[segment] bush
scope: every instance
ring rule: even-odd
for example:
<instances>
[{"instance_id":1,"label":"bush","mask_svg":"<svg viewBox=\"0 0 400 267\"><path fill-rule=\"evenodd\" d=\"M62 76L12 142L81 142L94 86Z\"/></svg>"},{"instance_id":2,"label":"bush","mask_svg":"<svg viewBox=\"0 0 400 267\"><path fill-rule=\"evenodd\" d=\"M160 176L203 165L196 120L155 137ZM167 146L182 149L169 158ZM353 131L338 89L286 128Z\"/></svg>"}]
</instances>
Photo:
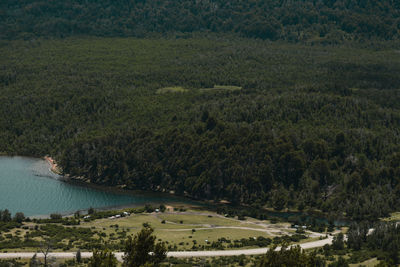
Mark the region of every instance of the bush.
<instances>
[{"instance_id":1,"label":"bush","mask_svg":"<svg viewBox=\"0 0 400 267\"><path fill-rule=\"evenodd\" d=\"M62 219L62 215L61 214L53 213L54 214L50 214L50 219L53 220L58 220Z\"/></svg>"}]
</instances>

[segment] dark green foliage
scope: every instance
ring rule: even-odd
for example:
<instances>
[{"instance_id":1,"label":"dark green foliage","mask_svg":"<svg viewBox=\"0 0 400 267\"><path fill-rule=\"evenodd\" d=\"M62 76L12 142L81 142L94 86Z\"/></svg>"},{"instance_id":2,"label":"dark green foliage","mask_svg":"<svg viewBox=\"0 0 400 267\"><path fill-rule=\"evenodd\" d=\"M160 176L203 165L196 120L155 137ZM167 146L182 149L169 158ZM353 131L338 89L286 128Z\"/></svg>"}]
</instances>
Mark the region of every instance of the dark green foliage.
<instances>
[{"instance_id":1,"label":"dark green foliage","mask_svg":"<svg viewBox=\"0 0 400 267\"><path fill-rule=\"evenodd\" d=\"M0 210L0 221L3 222L10 222L12 219L11 214L8 209L4 209L6 210Z\"/></svg>"},{"instance_id":2,"label":"dark green foliage","mask_svg":"<svg viewBox=\"0 0 400 267\"><path fill-rule=\"evenodd\" d=\"M50 214L50 219L53 220L61 220L62 219L62 215L60 214Z\"/></svg>"},{"instance_id":3,"label":"dark green foliage","mask_svg":"<svg viewBox=\"0 0 400 267\"><path fill-rule=\"evenodd\" d=\"M20 267L25 266L25 263L18 261L20 260L12 259L1 259L0 262L0 267L11 267L9 266L16 267Z\"/></svg>"},{"instance_id":4,"label":"dark green foliage","mask_svg":"<svg viewBox=\"0 0 400 267\"><path fill-rule=\"evenodd\" d=\"M344 237L343 233L340 233L334 237L332 243L332 248L335 250L343 250L344 248Z\"/></svg>"},{"instance_id":5,"label":"dark green foliage","mask_svg":"<svg viewBox=\"0 0 400 267\"><path fill-rule=\"evenodd\" d=\"M163 204L162 203L159 207L159 209L161 212L165 212L166 208L167 207Z\"/></svg>"},{"instance_id":6,"label":"dark green foliage","mask_svg":"<svg viewBox=\"0 0 400 267\"><path fill-rule=\"evenodd\" d=\"M80 263L82 259L81 252L79 249L76 253L76 257L75 257L77 262Z\"/></svg>"},{"instance_id":7,"label":"dark green foliage","mask_svg":"<svg viewBox=\"0 0 400 267\"><path fill-rule=\"evenodd\" d=\"M337 260L329 264L328 267L348 267L349 265L347 261L342 257L339 257Z\"/></svg>"},{"instance_id":8,"label":"dark green foliage","mask_svg":"<svg viewBox=\"0 0 400 267\"><path fill-rule=\"evenodd\" d=\"M348 239L347 243L349 248L360 252L368 251L372 252L390 266L397 266L400 262L399 252L400 250L400 229L397 223L380 222L375 224L365 223L353 224L348 231Z\"/></svg>"},{"instance_id":9,"label":"dark green foliage","mask_svg":"<svg viewBox=\"0 0 400 267\"><path fill-rule=\"evenodd\" d=\"M37 230L33 230L29 232L25 235L24 240L17 240L17 242L11 243L4 243L0 244L5 248L14 248L27 247L36 247L40 244L33 238L39 237L51 240L53 242L51 246L55 249L59 249L68 250L75 246L82 250L103 249L105 245L102 241L95 237L95 232L88 228L70 227L66 227L56 224L46 224L40 226ZM69 243L61 242L64 240L69 240Z\"/></svg>"},{"instance_id":10,"label":"dark green foliage","mask_svg":"<svg viewBox=\"0 0 400 267\"><path fill-rule=\"evenodd\" d=\"M329 265L333 267L340 266L348 266L349 263L354 264L366 261L373 258L377 258L379 261L379 266L397 266L400 262L399 252L400 244L400 231L397 223L391 222L375 222L375 223L364 221L357 223L353 223L350 227L347 233L347 239L345 242L343 234L335 235L332 245L326 245L320 250L327 258L332 260L334 255L349 255L348 260L340 257Z\"/></svg>"},{"instance_id":11,"label":"dark green foliage","mask_svg":"<svg viewBox=\"0 0 400 267\"><path fill-rule=\"evenodd\" d=\"M124 254L124 266L134 267L138 267L147 264L152 264L157 265L163 261L166 257L166 248L164 243L155 243L156 236L152 235L154 230L149 227L145 227L132 238L130 235L125 242ZM152 254L149 253L152 252Z\"/></svg>"},{"instance_id":12,"label":"dark green foliage","mask_svg":"<svg viewBox=\"0 0 400 267\"><path fill-rule=\"evenodd\" d=\"M90 207L88 210L88 214L91 215L93 215L95 212L94 208Z\"/></svg>"},{"instance_id":13,"label":"dark green foliage","mask_svg":"<svg viewBox=\"0 0 400 267\"><path fill-rule=\"evenodd\" d=\"M16 221L18 223L22 223L25 219L25 217L23 213L22 212L18 212L14 215L13 220Z\"/></svg>"},{"instance_id":14,"label":"dark green foliage","mask_svg":"<svg viewBox=\"0 0 400 267\"><path fill-rule=\"evenodd\" d=\"M325 267L325 261L319 257L314 254L308 254L301 250L300 246L298 246L288 248L283 247L280 251L275 251L271 248L261 260L258 265L260 267L278 267L282 266L301 267Z\"/></svg>"},{"instance_id":15,"label":"dark green foliage","mask_svg":"<svg viewBox=\"0 0 400 267\"><path fill-rule=\"evenodd\" d=\"M192 39L170 40L98 39L41 40L30 42L14 41L0 47L2 56L0 74L11 79L0 83L2 91L0 110L0 150L8 154L37 155L52 154L67 175L86 178L94 183L137 189L172 192L200 199L227 200L234 204L253 204L260 209L265 205L281 210L287 208L306 210L311 208L329 212L337 217L344 213L355 220L370 219L386 216L400 201L399 169L400 139L397 132L400 124L400 102L398 73L400 69L400 55L394 51L279 44L245 39ZM158 88L180 85L188 90L184 93L155 94ZM218 84L242 86L242 90L201 90Z\"/></svg>"},{"instance_id":16,"label":"dark green foliage","mask_svg":"<svg viewBox=\"0 0 400 267\"><path fill-rule=\"evenodd\" d=\"M112 252L113 251L103 250L95 250L94 252L93 250L93 255L90 259L88 265L90 267L116 267L117 265L117 260Z\"/></svg>"},{"instance_id":17,"label":"dark green foliage","mask_svg":"<svg viewBox=\"0 0 400 267\"><path fill-rule=\"evenodd\" d=\"M39 259L37 258L37 254L35 253L31 259L29 261L29 267L37 267L41 265L41 263Z\"/></svg>"},{"instance_id":18,"label":"dark green foliage","mask_svg":"<svg viewBox=\"0 0 400 267\"><path fill-rule=\"evenodd\" d=\"M22 223L22 222L25 218L23 214L24 213L16 213L14 217L12 217L12 215L7 208L4 210L0 210L0 232L5 232L11 229L21 227Z\"/></svg>"},{"instance_id":19,"label":"dark green foliage","mask_svg":"<svg viewBox=\"0 0 400 267\"><path fill-rule=\"evenodd\" d=\"M380 1L315 1L307 0L285 1L281 0L261 1L242 1L236 0L227 2L222 0L208 1L180 0L154 1L130 0L117 2L108 0L88 1L57 0L53 1L35 0L24 1L12 0L5 0L0 2L0 37L9 39L18 38L29 39L37 36L60 37L75 35L118 36L150 36L154 33L175 33L179 36L183 33L201 32L230 33L248 37L274 40L281 39L289 41L300 41L305 40L315 43L339 43L345 40L353 40L378 39L385 40L399 38L399 5L397 1L384 0ZM12 72L2 79L9 81L16 79Z\"/></svg>"}]
</instances>

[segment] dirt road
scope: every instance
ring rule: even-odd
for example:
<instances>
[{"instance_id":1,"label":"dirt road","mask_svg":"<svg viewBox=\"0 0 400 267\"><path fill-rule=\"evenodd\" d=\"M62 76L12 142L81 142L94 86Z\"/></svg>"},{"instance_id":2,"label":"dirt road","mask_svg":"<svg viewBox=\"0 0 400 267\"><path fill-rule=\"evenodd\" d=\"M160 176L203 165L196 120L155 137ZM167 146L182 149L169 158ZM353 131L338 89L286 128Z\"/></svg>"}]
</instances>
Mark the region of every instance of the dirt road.
<instances>
[{"instance_id":1,"label":"dirt road","mask_svg":"<svg viewBox=\"0 0 400 267\"><path fill-rule=\"evenodd\" d=\"M180 251L168 252L167 256L170 257L184 258L187 257L208 257L227 256L250 255L256 255L265 254L269 248L256 248L254 249L225 250L209 251ZM307 249L321 247L327 244L331 244L334 237L330 236L326 239L324 239L300 244L300 248ZM8 253L0 253L0 258L32 258L35 253L33 252L12 252ZM63 258L74 258L77 253L71 252L53 252L49 253L48 257ZM81 258L88 258L92 256L92 252L81 252ZM122 261L123 252L114 252L115 255L119 261ZM45 256L41 253L37 253L37 258L42 258ZM276 249L279 250L280 246Z\"/></svg>"}]
</instances>

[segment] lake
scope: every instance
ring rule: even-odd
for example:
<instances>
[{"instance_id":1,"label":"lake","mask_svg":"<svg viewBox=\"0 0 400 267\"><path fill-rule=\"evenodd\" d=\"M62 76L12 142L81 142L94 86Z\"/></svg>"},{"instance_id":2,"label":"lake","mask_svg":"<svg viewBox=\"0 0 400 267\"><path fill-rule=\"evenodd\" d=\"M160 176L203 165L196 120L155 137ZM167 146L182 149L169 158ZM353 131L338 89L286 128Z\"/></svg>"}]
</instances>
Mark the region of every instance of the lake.
<instances>
[{"instance_id":1,"label":"lake","mask_svg":"<svg viewBox=\"0 0 400 267\"><path fill-rule=\"evenodd\" d=\"M13 214L16 212L22 212L27 216L47 215L53 213L58 213L65 214L72 213L78 210L84 210L91 207L96 208L100 208L122 206L136 206L143 205L147 203L167 203L178 202L182 203L183 201L167 194L155 194L139 192L112 192L108 190L104 190L96 189L91 187L76 185L62 181L61 177L50 171L50 164L46 161L42 159L19 157L12 157L0 156L0 210L9 209Z\"/></svg>"}]
</instances>

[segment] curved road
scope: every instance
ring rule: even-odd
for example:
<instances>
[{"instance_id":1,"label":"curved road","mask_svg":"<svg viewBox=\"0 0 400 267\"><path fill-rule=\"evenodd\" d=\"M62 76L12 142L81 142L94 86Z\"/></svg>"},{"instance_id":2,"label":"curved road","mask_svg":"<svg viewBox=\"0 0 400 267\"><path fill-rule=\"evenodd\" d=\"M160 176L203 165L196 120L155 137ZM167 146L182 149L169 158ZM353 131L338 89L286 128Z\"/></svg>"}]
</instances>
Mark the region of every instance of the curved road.
<instances>
[{"instance_id":1,"label":"curved road","mask_svg":"<svg viewBox=\"0 0 400 267\"><path fill-rule=\"evenodd\" d=\"M184 257L207 257L228 256L251 255L256 255L265 254L270 248L256 248L254 249L225 250L209 251L176 251L168 252L167 255L169 257L186 258ZM327 244L332 244L333 236L328 236L328 238L320 240L299 244L302 249L307 249L321 247ZM8 253L0 253L0 258L32 258L35 253L33 252L12 252ZM53 252L48 254L48 257L63 258L74 258L76 254L75 252ZM88 258L92 256L92 252L81 252L82 258ZM119 261L122 261L123 252L114 252L115 255ZM38 258L42 258L45 256L41 253L36 253ZM282 248L277 246L276 250L280 250Z\"/></svg>"}]
</instances>

